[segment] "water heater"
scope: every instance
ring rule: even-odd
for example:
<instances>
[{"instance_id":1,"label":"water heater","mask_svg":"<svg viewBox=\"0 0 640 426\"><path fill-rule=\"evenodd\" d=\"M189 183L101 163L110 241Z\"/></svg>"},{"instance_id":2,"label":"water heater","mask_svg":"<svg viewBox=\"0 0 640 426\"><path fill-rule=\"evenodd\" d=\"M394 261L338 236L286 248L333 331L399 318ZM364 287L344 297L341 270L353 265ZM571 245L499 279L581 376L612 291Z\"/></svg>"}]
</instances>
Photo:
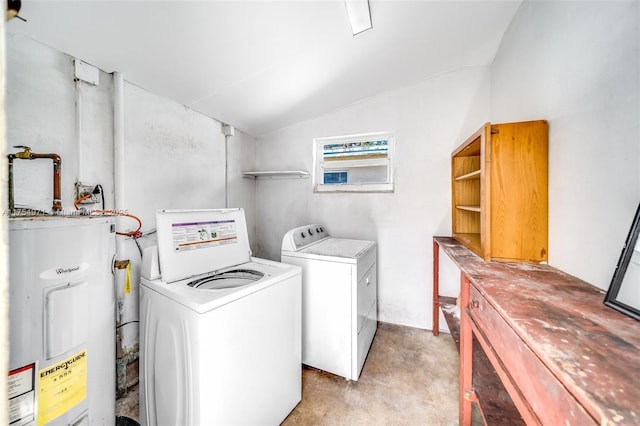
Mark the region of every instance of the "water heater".
<instances>
[{"instance_id":1,"label":"water heater","mask_svg":"<svg viewBox=\"0 0 640 426\"><path fill-rule=\"evenodd\" d=\"M90 217L36 216L9 219L10 270L9 299L10 327L10 364L8 380L10 425L115 425L115 297L112 268L115 251L115 220L111 217Z\"/></svg>"}]
</instances>

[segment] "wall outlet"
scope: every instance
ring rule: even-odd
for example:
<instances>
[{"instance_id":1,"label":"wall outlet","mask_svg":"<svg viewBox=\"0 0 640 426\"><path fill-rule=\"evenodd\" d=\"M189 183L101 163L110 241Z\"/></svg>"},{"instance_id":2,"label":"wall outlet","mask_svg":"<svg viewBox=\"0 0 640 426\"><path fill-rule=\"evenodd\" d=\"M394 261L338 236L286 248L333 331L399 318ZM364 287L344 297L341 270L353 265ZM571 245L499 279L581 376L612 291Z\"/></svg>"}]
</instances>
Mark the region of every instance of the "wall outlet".
<instances>
[{"instance_id":1,"label":"wall outlet","mask_svg":"<svg viewBox=\"0 0 640 426\"><path fill-rule=\"evenodd\" d=\"M78 203L79 204L95 204L99 202L99 194L93 194L95 187L94 185L85 185L77 181L75 185L76 193L76 200L80 199L86 195L90 195L90 197Z\"/></svg>"}]
</instances>

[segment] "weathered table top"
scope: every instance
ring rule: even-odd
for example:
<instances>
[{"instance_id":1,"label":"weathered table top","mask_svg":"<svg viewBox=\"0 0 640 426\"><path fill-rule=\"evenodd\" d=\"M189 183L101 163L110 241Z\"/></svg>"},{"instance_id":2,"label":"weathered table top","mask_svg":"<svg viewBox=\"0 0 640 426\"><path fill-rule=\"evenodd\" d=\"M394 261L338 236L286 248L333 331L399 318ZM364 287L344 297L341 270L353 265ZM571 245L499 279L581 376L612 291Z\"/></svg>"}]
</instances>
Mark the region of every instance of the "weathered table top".
<instances>
[{"instance_id":1,"label":"weathered table top","mask_svg":"<svg viewBox=\"0 0 640 426\"><path fill-rule=\"evenodd\" d=\"M640 424L640 322L604 305L604 291L564 272L547 265L517 263L485 262L451 237L434 237L441 248L468 277L473 284L509 325L594 419L601 424Z\"/></svg>"}]
</instances>

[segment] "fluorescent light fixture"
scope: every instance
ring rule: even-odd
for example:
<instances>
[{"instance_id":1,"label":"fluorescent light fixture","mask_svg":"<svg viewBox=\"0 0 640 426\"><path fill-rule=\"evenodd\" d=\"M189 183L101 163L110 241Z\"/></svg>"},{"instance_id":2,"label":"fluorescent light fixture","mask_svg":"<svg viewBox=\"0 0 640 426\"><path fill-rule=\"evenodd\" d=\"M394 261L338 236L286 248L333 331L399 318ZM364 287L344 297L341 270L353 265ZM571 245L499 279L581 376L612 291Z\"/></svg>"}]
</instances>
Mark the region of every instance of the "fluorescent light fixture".
<instances>
[{"instance_id":1,"label":"fluorescent light fixture","mask_svg":"<svg viewBox=\"0 0 640 426\"><path fill-rule=\"evenodd\" d=\"M362 32L372 28L369 4L369 0L344 0L347 12L354 36Z\"/></svg>"}]
</instances>

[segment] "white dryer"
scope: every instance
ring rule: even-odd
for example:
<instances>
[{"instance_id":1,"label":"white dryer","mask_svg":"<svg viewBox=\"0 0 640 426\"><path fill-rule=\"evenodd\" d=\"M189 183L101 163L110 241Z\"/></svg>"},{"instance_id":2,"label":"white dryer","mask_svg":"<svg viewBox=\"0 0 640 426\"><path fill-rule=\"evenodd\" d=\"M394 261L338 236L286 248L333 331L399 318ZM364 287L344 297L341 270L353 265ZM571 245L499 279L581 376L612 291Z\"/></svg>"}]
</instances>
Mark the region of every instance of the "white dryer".
<instances>
[{"instance_id":1,"label":"white dryer","mask_svg":"<svg viewBox=\"0 0 640 426\"><path fill-rule=\"evenodd\" d=\"M141 322L140 416L142 425L272 425L281 423L301 399L301 272L299 267L251 257L244 213L242 209L163 211L156 212L158 246L156 259L153 248L145 250L142 270L140 318ZM154 269L158 259L161 276Z\"/></svg>"},{"instance_id":2,"label":"white dryer","mask_svg":"<svg viewBox=\"0 0 640 426\"><path fill-rule=\"evenodd\" d=\"M377 329L377 303L376 242L331 237L323 225L313 224L289 230L282 239L281 262L302 267L302 363L356 381L359 377Z\"/></svg>"}]
</instances>

